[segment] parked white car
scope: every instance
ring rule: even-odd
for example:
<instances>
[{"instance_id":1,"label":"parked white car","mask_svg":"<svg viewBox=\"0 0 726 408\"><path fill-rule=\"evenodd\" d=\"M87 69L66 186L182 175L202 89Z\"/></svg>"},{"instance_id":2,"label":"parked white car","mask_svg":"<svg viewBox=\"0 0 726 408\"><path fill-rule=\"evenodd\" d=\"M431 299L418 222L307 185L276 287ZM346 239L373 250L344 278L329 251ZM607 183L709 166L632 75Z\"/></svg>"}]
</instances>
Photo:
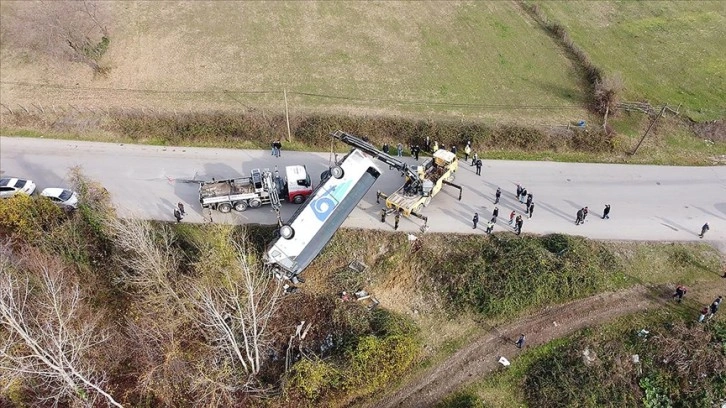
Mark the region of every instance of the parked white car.
<instances>
[{"instance_id":1,"label":"parked white car","mask_svg":"<svg viewBox=\"0 0 726 408\"><path fill-rule=\"evenodd\" d=\"M77 193L67 189L59 188L47 188L42 191L40 195L48 198L59 205L71 208L76 209L78 205L78 197Z\"/></svg>"},{"instance_id":2,"label":"parked white car","mask_svg":"<svg viewBox=\"0 0 726 408\"><path fill-rule=\"evenodd\" d=\"M36 191L36 185L30 180L15 178L0 178L0 198L8 198L20 193L31 195Z\"/></svg>"}]
</instances>

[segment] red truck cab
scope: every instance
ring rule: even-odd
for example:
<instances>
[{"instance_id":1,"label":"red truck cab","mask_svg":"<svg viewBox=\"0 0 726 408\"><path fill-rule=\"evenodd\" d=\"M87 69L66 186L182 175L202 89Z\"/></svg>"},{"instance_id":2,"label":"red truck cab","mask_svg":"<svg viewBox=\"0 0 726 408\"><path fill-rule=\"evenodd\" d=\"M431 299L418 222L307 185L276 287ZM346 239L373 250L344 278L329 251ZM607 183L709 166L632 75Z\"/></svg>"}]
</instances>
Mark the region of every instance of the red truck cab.
<instances>
[{"instance_id":1,"label":"red truck cab","mask_svg":"<svg viewBox=\"0 0 726 408\"><path fill-rule=\"evenodd\" d=\"M308 196L313 192L313 184L305 166L299 165L294 165L292 166L287 166L286 170L284 190L285 197L289 203L302 204Z\"/></svg>"}]
</instances>

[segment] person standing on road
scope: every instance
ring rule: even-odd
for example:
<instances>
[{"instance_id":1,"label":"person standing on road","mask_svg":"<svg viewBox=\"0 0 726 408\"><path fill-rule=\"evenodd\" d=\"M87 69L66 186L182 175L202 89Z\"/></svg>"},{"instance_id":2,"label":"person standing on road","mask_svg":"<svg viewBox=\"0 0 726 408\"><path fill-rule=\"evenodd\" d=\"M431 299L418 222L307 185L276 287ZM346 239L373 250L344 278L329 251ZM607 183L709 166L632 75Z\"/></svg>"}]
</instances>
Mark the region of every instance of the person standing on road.
<instances>
[{"instance_id":1,"label":"person standing on road","mask_svg":"<svg viewBox=\"0 0 726 408\"><path fill-rule=\"evenodd\" d=\"M524 203L525 196L526 198L528 194L526 188L523 188L521 194L520 199L520 203Z\"/></svg>"},{"instance_id":2,"label":"person standing on road","mask_svg":"<svg viewBox=\"0 0 726 408\"><path fill-rule=\"evenodd\" d=\"M396 213L395 215L394 222L394 230L398 230L401 212L400 208Z\"/></svg>"},{"instance_id":3,"label":"person standing on road","mask_svg":"<svg viewBox=\"0 0 726 408\"><path fill-rule=\"evenodd\" d=\"M699 238L703 238L706 232L710 230L709 224L707 223L705 223L702 228L700 235L699 233Z\"/></svg>"},{"instance_id":4,"label":"person standing on road","mask_svg":"<svg viewBox=\"0 0 726 408\"><path fill-rule=\"evenodd\" d=\"M583 215L582 219L583 225L586 219L587 214L588 216L589 210L587 206L583 208Z\"/></svg>"},{"instance_id":5,"label":"person standing on road","mask_svg":"<svg viewBox=\"0 0 726 408\"><path fill-rule=\"evenodd\" d=\"M518 215L516 221L516 234L519 235L521 234L523 223L523 219L521 215Z\"/></svg>"},{"instance_id":6,"label":"person standing on road","mask_svg":"<svg viewBox=\"0 0 726 408\"><path fill-rule=\"evenodd\" d=\"M524 347L525 341L525 335L521 333L518 339L515 343L516 347L520 349Z\"/></svg>"},{"instance_id":7,"label":"person standing on road","mask_svg":"<svg viewBox=\"0 0 726 408\"><path fill-rule=\"evenodd\" d=\"M673 296L674 300L675 298L678 303L681 303L683 296L687 293L687 289L686 287L682 285L678 285Z\"/></svg>"},{"instance_id":8,"label":"person standing on road","mask_svg":"<svg viewBox=\"0 0 726 408\"><path fill-rule=\"evenodd\" d=\"M498 207L495 207L492 214L493 218L495 221L496 223L496 219L498 218L499 211Z\"/></svg>"},{"instance_id":9,"label":"person standing on road","mask_svg":"<svg viewBox=\"0 0 726 408\"><path fill-rule=\"evenodd\" d=\"M397 155L398 157L402 157L403 147L404 146L400 143L398 143L397 146Z\"/></svg>"},{"instance_id":10,"label":"person standing on road","mask_svg":"<svg viewBox=\"0 0 726 408\"><path fill-rule=\"evenodd\" d=\"M501 196L501 190L498 186L497 189L495 193L495 199L494 204L498 204Z\"/></svg>"},{"instance_id":11,"label":"person standing on road","mask_svg":"<svg viewBox=\"0 0 726 408\"><path fill-rule=\"evenodd\" d=\"M531 219L533 214L535 204L532 202L533 203L530 203L528 210L530 220Z\"/></svg>"},{"instance_id":12,"label":"person standing on road","mask_svg":"<svg viewBox=\"0 0 726 408\"><path fill-rule=\"evenodd\" d=\"M583 220L584 208L581 209L577 211L575 225L578 225L583 222Z\"/></svg>"},{"instance_id":13,"label":"person standing on road","mask_svg":"<svg viewBox=\"0 0 726 408\"><path fill-rule=\"evenodd\" d=\"M610 206L611 205L607 204L604 209L602 219L609 219Z\"/></svg>"},{"instance_id":14,"label":"person standing on road","mask_svg":"<svg viewBox=\"0 0 726 408\"><path fill-rule=\"evenodd\" d=\"M279 139L273 142L273 155L278 158L281 157L281 151L282 145Z\"/></svg>"},{"instance_id":15,"label":"person standing on road","mask_svg":"<svg viewBox=\"0 0 726 408\"><path fill-rule=\"evenodd\" d=\"M387 212L387 211L384 207L381 211L381 219L380 217L381 223L385 223Z\"/></svg>"},{"instance_id":16,"label":"person standing on road","mask_svg":"<svg viewBox=\"0 0 726 408\"><path fill-rule=\"evenodd\" d=\"M457 147L454 145L452 145L451 150L451 152L455 155L457 155Z\"/></svg>"},{"instance_id":17,"label":"person standing on road","mask_svg":"<svg viewBox=\"0 0 726 408\"><path fill-rule=\"evenodd\" d=\"M182 217L180 212L178 208L175 208L173 212L175 218L177 223L180 223L182 219Z\"/></svg>"},{"instance_id":18,"label":"person standing on road","mask_svg":"<svg viewBox=\"0 0 726 408\"><path fill-rule=\"evenodd\" d=\"M516 213L514 210L510 213L509 222L509 223L511 227L514 223Z\"/></svg>"},{"instance_id":19,"label":"person standing on road","mask_svg":"<svg viewBox=\"0 0 726 408\"><path fill-rule=\"evenodd\" d=\"M722 296L718 296L712 303L709 308L710 309L710 313L708 317L709 320L715 315L719 308L720 304L722 300Z\"/></svg>"},{"instance_id":20,"label":"person standing on road","mask_svg":"<svg viewBox=\"0 0 726 408\"><path fill-rule=\"evenodd\" d=\"M185 210L184 206L182 202L178 202L177 206L178 206L179 211L182 217L186 216L185 215Z\"/></svg>"},{"instance_id":21,"label":"person standing on road","mask_svg":"<svg viewBox=\"0 0 726 408\"><path fill-rule=\"evenodd\" d=\"M525 207L528 209L533 200L533 196L531 193L527 195L526 204L525 202Z\"/></svg>"},{"instance_id":22,"label":"person standing on road","mask_svg":"<svg viewBox=\"0 0 726 408\"><path fill-rule=\"evenodd\" d=\"M522 189L523 189L520 183L517 183L516 196L518 201L520 200L521 192L522 194Z\"/></svg>"},{"instance_id":23,"label":"person standing on road","mask_svg":"<svg viewBox=\"0 0 726 408\"><path fill-rule=\"evenodd\" d=\"M495 225L496 219L497 218L493 218L487 222L487 227L486 232L487 234L491 234Z\"/></svg>"},{"instance_id":24,"label":"person standing on road","mask_svg":"<svg viewBox=\"0 0 726 408\"><path fill-rule=\"evenodd\" d=\"M475 229L477 228L478 220L479 222L479 217L478 213L475 212L473 219L473 229Z\"/></svg>"},{"instance_id":25,"label":"person standing on road","mask_svg":"<svg viewBox=\"0 0 726 408\"><path fill-rule=\"evenodd\" d=\"M476 162L476 174L479 176L481 176L482 163L481 159L477 159Z\"/></svg>"},{"instance_id":26,"label":"person standing on road","mask_svg":"<svg viewBox=\"0 0 726 408\"><path fill-rule=\"evenodd\" d=\"M467 144L464 149L465 157L465 161L468 161L469 157L471 153L471 148L469 144Z\"/></svg>"},{"instance_id":27,"label":"person standing on road","mask_svg":"<svg viewBox=\"0 0 726 408\"><path fill-rule=\"evenodd\" d=\"M472 157L472 161L470 166L474 166L479 158L478 155L479 154L475 152Z\"/></svg>"},{"instance_id":28,"label":"person standing on road","mask_svg":"<svg viewBox=\"0 0 726 408\"><path fill-rule=\"evenodd\" d=\"M384 143L382 147L382 151L387 154L389 154L389 150L390 150L388 143Z\"/></svg>"}]
</instances>

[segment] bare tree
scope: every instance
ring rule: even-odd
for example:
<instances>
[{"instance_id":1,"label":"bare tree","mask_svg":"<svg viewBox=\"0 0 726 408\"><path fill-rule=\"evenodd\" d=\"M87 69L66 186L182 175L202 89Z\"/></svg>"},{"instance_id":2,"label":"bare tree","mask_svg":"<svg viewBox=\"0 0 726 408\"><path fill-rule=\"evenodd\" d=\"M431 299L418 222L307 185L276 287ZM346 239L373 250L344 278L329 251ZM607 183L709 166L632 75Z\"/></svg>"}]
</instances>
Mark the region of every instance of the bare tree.
<instances>
[{"instance_id":1,"label":"bare tree","mask_svg":"<svg viewBox=\"0 0 726 408\"><path fill-rule=\"evenodd\" d=\"M39 1L14 3L10 13L4 19L3 39L17 47L31 49L47 56L65 58L86 64L99 74L104 71L98 62L108 46L110 40L108 27L109 17L106 3L84 0L82 1Z\"/></svg>"},{"instance_id":2,"label":"bare tree","mask_svg":"<svg viewBox=\"0 0 726 408\"><path fill-rule=\"evenodd\" d=\"M162 225L155 227L148 221L137 219L121 219L114 217L110 217L107 222L117 247L123 251L122 255L117 257L118 262L123 268L119 280L122 285L140 294L151 309L166 308L172 307L187 311L186 303L180 295L177 287L179 283L178 269L179 263L173 243L175 238L168 226Z\"/></svg>"},{"instance_id":3,"label":"bare tree","mask_svg":"<svg viewBox=\"0 0 726 408\"><path fill-rule=\"evenodd\" d=\"M108 404L118 407L122 407L104 388L106 381L105 374L96 368L90 356L95 349L108 340L108 333L99 328L99 318L88 313L89 307L83 304L79 286L56 265L40 262L35 266L39 271L38 276L24 275L12 261L9 251L6 247L0 254L0 326L4 328L7 336L0 350L0 375L27 379L41 385L42 394L41 399L52 402L54 406L69 400L92 406L100 395Z\"/></svg>"},{"instance_id":4,"label":"bare tree","mask_svg":"<svg viewBox=\"0 0 726 408\"><path fill-rule=\"evenodd\" d=\"M197 297L197 306L202 327L212 348L211 361L219 367L234 367L245 374L245 380L236 385L240 389L249 389L254 386L254 378L260 371L266 347L266 330L268 322L276 311L281 293L280 283L259 265L250 263L244 247L234 244L237 249L237 261L235 266L221 271L221 284L207 284L193 289ZM214 382L212 378L200 380L200 385ZM229 383L222 382L223 387L230 387Z\"/></svg>"}]
</instances>

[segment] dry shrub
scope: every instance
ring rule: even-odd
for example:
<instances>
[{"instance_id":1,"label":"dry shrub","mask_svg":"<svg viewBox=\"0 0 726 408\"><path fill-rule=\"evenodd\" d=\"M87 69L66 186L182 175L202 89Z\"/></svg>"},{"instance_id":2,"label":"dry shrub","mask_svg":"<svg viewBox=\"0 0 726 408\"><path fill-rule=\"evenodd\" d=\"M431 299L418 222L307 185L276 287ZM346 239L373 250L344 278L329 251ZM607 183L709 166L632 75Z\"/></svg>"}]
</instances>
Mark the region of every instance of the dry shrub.
<instances>
[{"instance_id":1,"label":"dry shrub","mask_svg":"<svg viewBox=\"0 0 726 408\"><path fill-rule=\"evenodd\" d=\"M615 114L618 109L618 105L620 101L620 96L624 88L624 84L621 75L615 75L613 76L605 77L602 81L598 81L595 83L594 96L595 110L600 113L604 114L607 112L610 114Z\"/></svg>"},{"instance_id":2,"label":"dry shrub","mask_svg":"<svg viewBox=\"0 0 726 408\"><path fill-rule=\"evenodd\" d=\"M726 142L726 120L722 119L706 122L691 122L691 129L699 139L706 139L714 141Z\"/></svg>"}]
</instances>

